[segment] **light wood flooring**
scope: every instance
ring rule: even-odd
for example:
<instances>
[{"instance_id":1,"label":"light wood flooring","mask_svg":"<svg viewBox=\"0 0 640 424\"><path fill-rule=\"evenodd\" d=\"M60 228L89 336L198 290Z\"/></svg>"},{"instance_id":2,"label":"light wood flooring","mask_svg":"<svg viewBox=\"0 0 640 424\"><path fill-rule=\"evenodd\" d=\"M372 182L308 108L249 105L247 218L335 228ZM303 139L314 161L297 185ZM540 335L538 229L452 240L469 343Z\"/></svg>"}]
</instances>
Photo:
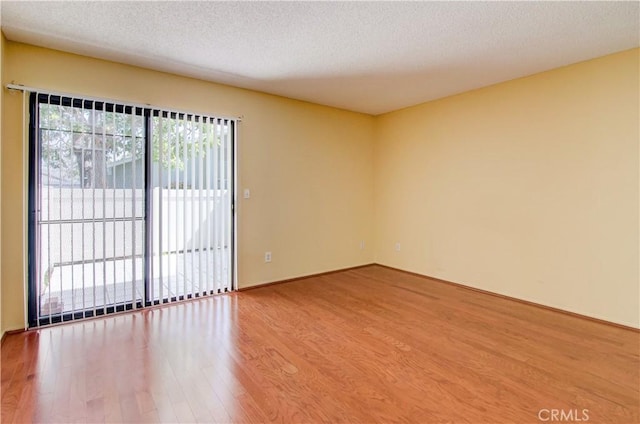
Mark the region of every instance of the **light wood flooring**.
<instances>
[{"instance_id":1,"label":"light wood flooring","mask_svg":"<svg viewBox=\"0 0 640 424\"><path fill-rule=\"evenodd\" d=\"M143 311L8 335L1 347L1 422L118 422L441 423L539 423L553 409L581 418L582 409L588 410L589 423L638 423L640 419L640 333L469 290L377 266L366 267Z\"/></svg>"}]
</instances>

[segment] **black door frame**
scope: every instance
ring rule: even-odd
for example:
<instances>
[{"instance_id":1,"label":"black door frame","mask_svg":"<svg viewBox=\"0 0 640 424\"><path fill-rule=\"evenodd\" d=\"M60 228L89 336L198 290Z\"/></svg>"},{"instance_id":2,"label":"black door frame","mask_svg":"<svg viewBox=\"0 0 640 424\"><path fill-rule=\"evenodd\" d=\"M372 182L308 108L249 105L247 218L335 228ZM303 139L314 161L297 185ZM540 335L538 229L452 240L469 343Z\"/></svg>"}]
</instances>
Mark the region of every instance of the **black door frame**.
<instances>
[{"instance_id":1,"label":"black door frame","mask_svg":"<svg viewBox=\"0 0 640 424\"><path fill-rule=\"evenodd\" d=\"M157 109L125 105L107 101L90 100L43 93L29 93L28 175L28 201L27 274L28 288L27 311L29 328L70 321L126 311L219 293L212 290L208 293L192 293L164 299L150 299L150 280L152 261L152 221L151 217L152 197L152 154L151 149L152 117L161 113L165 116L178 117L190 116L194 119L202 119L202 115L174 112L161 111ZM39 107L42 103L91 109L112 111L144 117L144 187L145 193L143 222L144 222L143 287L144 295L141 301L131 301L98 308L64 313L38 318L37 311L39 304L37 297L38 290L37 271L39 265L37 253L40 249L36 233L39 210L37 210L37 191L41 181L38 161L41 155L41 145L37 136L39 132ZM231 236L230 244L230 278L229 289L225 288L225 292L235 290L236 280L236 209L235 205L236 191L236 122L230 119L212 118L229 122L231 143L228 147L231 151L231 167L229 171L230 209L229 223Z\"/></svg>"}]
</instances>

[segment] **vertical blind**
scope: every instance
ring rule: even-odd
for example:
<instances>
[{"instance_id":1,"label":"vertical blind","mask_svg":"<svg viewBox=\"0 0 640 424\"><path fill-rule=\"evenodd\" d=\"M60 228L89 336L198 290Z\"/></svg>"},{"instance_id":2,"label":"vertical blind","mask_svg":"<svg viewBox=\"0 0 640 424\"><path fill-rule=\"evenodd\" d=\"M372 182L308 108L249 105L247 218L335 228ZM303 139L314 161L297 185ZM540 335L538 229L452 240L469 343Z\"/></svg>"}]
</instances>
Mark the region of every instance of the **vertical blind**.
<instances>
[{"instance_id":1,"label":"vertical blind","mask_svg":"<svg viewBox=\"0 0 640 424\"><path fill-rule=\"evenodd\" d=\"M224 119L158 111L154 111L151 127L153 160L152 173L152 213L153 231L151 235L153 249L151 273L150 297L156 303L224 292L231 289L230 283L232 234L232 123Z\"/></svg>"},{"instance_id":2,"label":"vertical blind","mask_svg":"<svg viewBox=\"0 0 640 424\"><path fill-rule=\"evenodd\" d=\"M30 153L29 300L29 321L32 326L82 318L229 291L233 289L233 174L236 120L43 93L32 93L30 97Z\"/></svg>"}]
</instances>

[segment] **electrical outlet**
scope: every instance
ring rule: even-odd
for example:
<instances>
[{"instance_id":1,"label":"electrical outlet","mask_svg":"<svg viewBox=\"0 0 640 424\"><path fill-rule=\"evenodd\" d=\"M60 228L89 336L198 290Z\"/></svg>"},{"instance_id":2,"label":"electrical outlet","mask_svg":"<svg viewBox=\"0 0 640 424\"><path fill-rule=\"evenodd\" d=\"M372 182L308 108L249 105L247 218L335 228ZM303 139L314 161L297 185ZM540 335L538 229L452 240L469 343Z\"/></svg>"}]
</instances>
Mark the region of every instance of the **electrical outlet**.
<instances>
[{"instance_id":1,"label":"electrical outlet","mask_svg":"<svg viewBox=\"0 0 640 424\"><path fill-rule=\"evenodd\" d=\"M264 258L265 262L266 263L270 263L272 260L272 253L270 252L265 252Z\"/></svg>"},{"instance_id":2,"label":"electrical outlet","mask_svg":"<svg viewBox=\"0 0 640 424\"><path fill-rule=\"evenodd\" d=\"M244 199L249 199L250 197L250 190L248 189L244 189L243 196Z\"/></svg>"},{"instance_id":3,"label":"electrical outlet","mask_svg":"<svg viewBox=\"0 0 640 424\"><path fill-rule=\"evenodd\" d=\"M401 246L399 242L396 242L395 245L395 251L399 251L398 252L401 250Z\"/></svg>"},{"instance_id":4,"label":"electrical outlet","mask_svg":"<svg viewBox=\"0 0 640 424\"><path fill-rule=\"evenodd\" d=\"M365 248L365 241L363 240L361 240L359 245L360 249L360 250L364 250Z\"/></svg>"}]
</instances>

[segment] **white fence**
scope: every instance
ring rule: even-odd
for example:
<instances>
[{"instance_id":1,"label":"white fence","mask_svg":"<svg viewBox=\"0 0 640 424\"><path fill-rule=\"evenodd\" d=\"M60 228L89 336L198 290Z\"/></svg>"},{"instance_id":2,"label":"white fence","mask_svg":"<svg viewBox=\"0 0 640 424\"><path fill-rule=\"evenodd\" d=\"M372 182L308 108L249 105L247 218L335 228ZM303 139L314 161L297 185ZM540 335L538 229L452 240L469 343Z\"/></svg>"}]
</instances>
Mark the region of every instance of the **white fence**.
<instances>
[{"instance_id":1,"label":"white fence","mask_svg":"<svg viewBox=\"0 0 640 424\"><path fill-rule=\"evenodd\" d=\"M58 189L48 192L45 188L42 193L42 207L40 217L41 247L49 251L43 253L43 260L54 265L63 262L126 256L134 254L141 256L144 252L144 190L118 189L97 190L87 189ZM165 189L154 188L151 215L153 226L153 252L159 253L162 234L162 252L189 250L211 247L222 247L221 231L227 230L219 224L225 222L224 218L230 216L229 190ZM134 230L134 217L138 220ZM136 249L133 250L134 237Z\"/></svg>"},{"instance_id":2,"label":"white fence","mask_svg":"<svg viewBox=\"0 0 640 424\"><path fill-rule=\"evenodd\" d=\"M169 252L199 250L211 248L224 248L228 244L227 223L230 212L229 208L230 202L228 190L169 189L154 188L151 215L153 226L153 250L154 254Z\"/></svg>"}]
</instances>

